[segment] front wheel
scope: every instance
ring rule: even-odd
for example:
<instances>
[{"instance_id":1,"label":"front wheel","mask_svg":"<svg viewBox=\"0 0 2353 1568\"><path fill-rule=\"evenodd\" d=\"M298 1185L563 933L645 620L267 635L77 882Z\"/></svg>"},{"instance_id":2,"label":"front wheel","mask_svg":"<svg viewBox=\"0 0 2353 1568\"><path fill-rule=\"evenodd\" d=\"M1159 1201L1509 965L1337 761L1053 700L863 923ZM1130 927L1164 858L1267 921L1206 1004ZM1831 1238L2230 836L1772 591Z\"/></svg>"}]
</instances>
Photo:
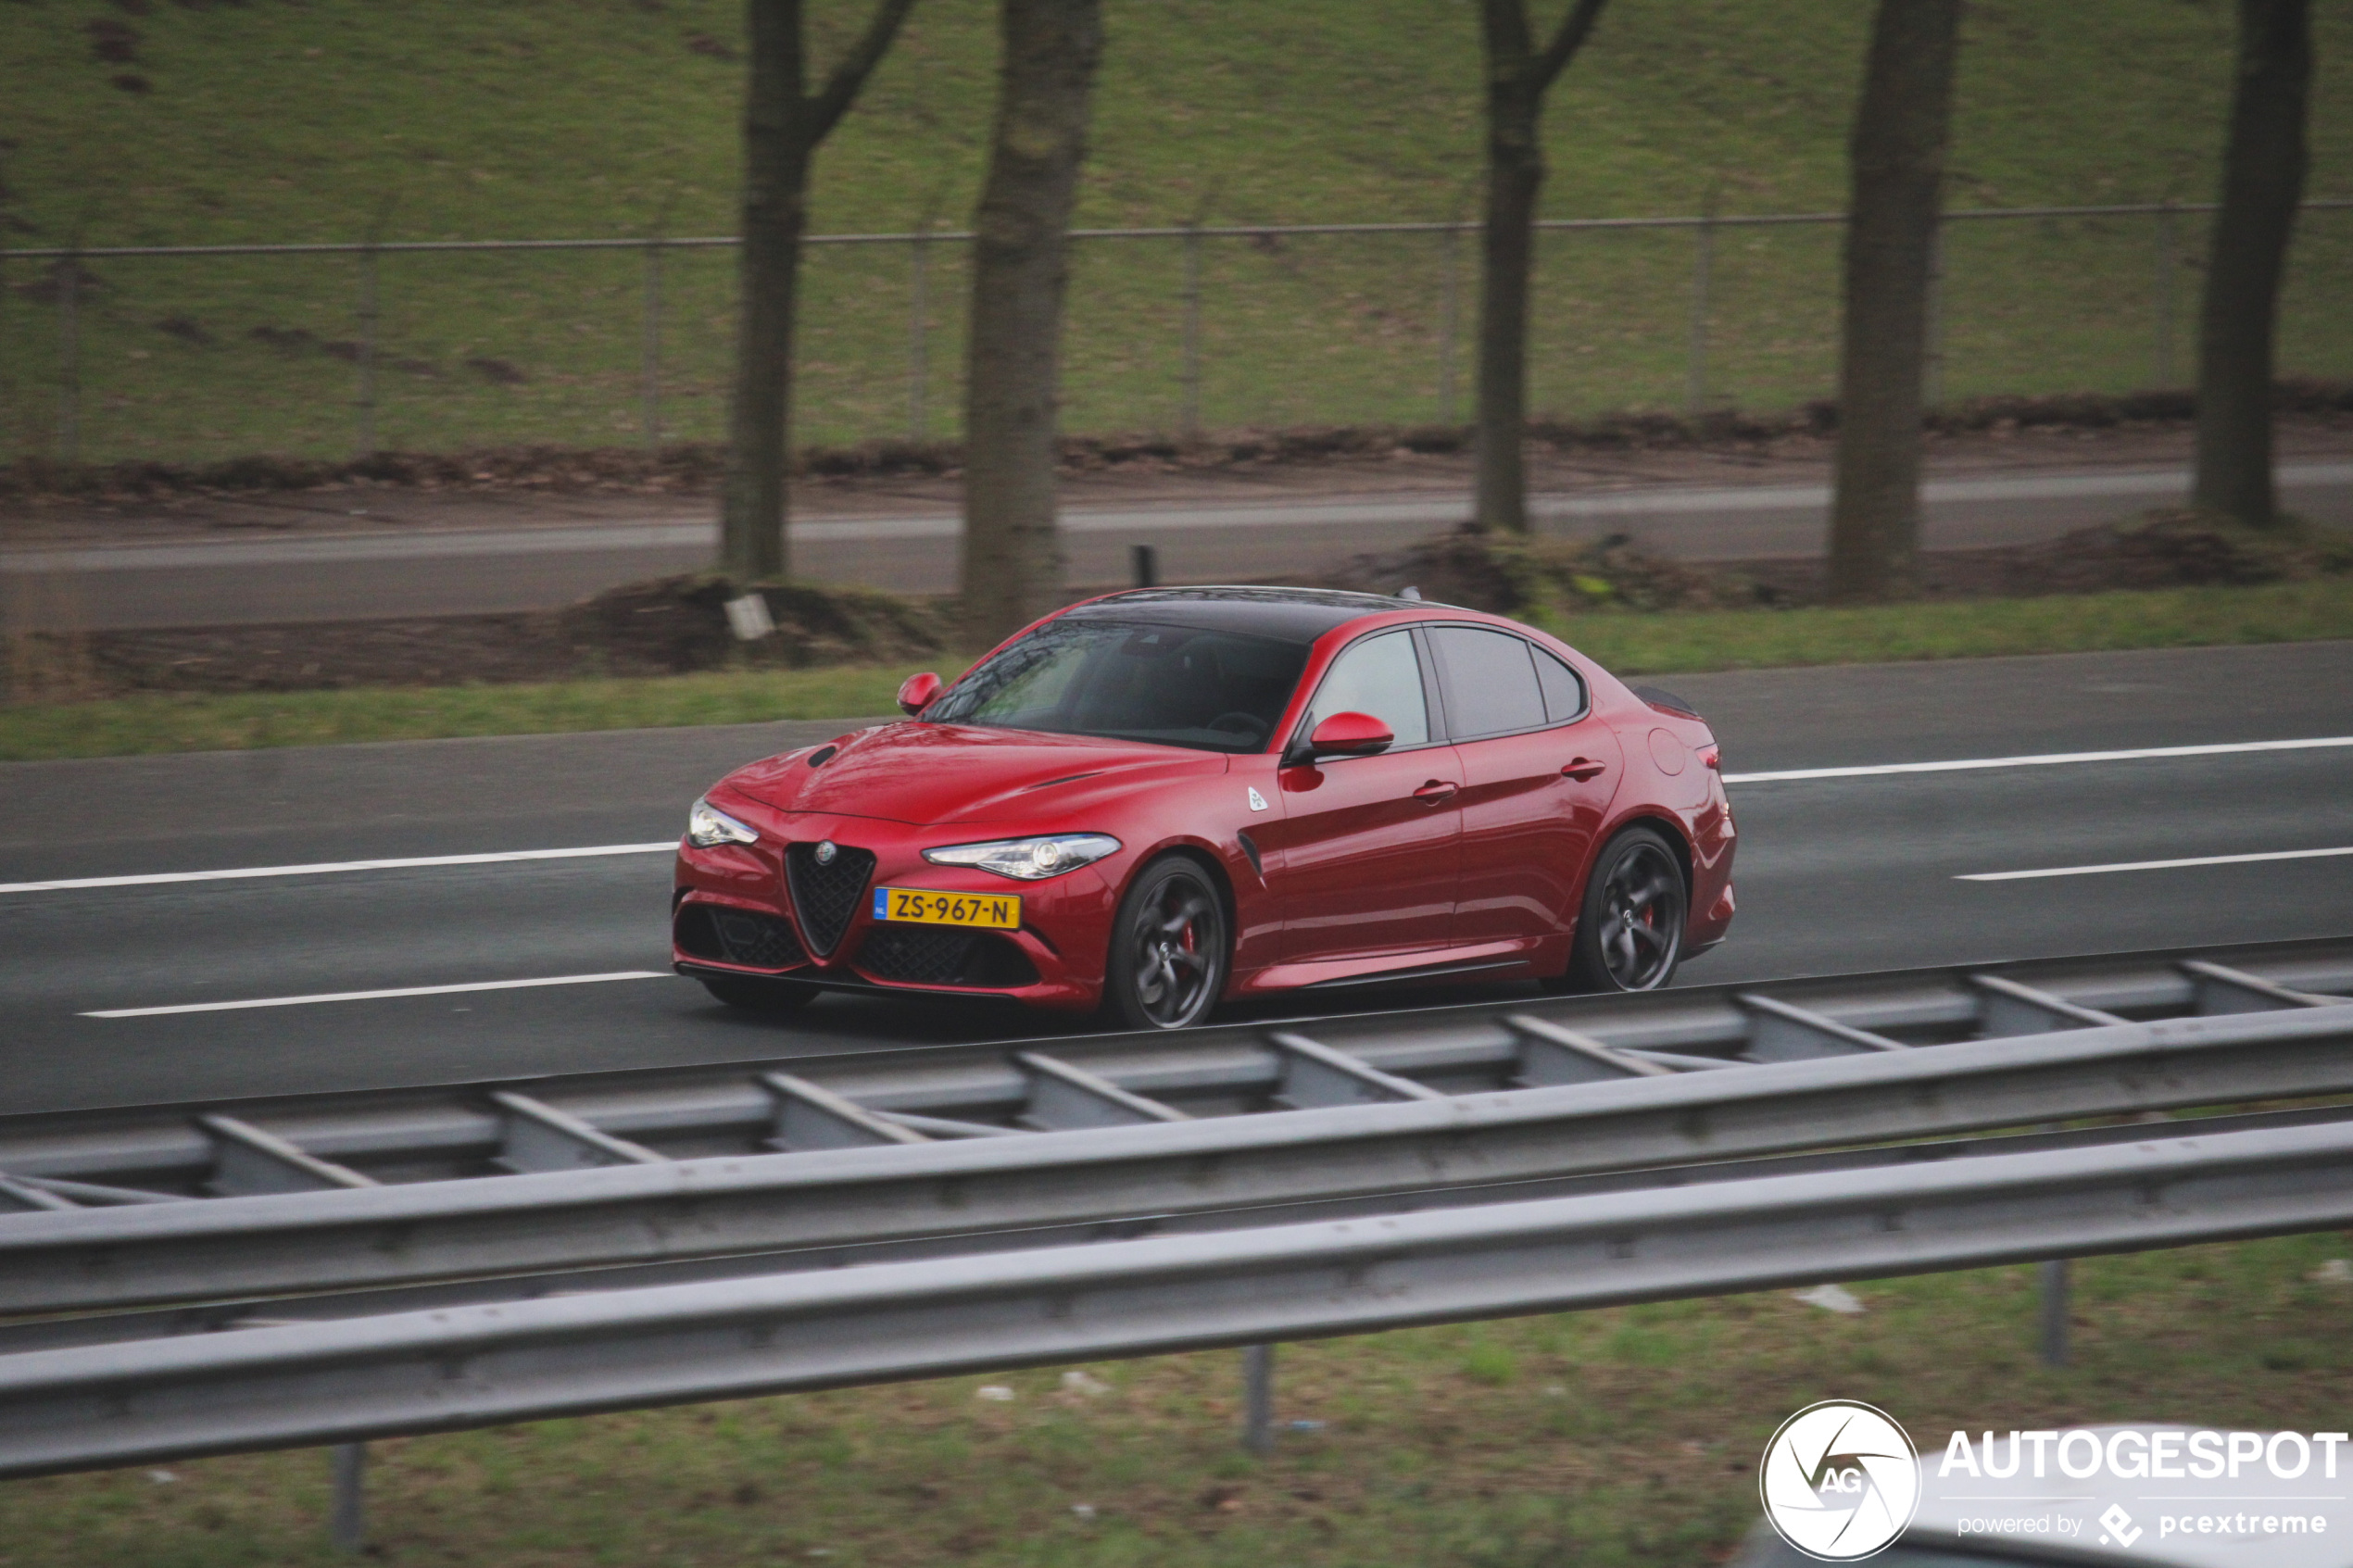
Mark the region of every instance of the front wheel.
<instances>
[{"instance_id":1,"label":"front wheel","mask_svg":"<svg viewBox=\"0 0 2353 1568\"><path fill-rule=\"evenodd\" d=\"M1665 838L1654 829L1636 826L1612 839L1598 859L1586 889L1567 972L1550 988L1588 992L1636 992L1661 989L1668 984L1680 959L1689 902L1680 865Z\"/></svg>"},{"instance_id":2,"label":"front wheel","mask_svg":"<svg viewBox=\"0 0 2353 1568\"><path fill-rule=\"evenodd\" d=\"M797 1010L814 998L819 989L804 983L754 976L704 974L698 977L708 992L717 1000L728 1006L749 1011L774 1014Z\"/></svg>"},{"instance_id":3,"label":"front wheel","mask_svg":"<svg viewBox=\"0 0 2353 1568\"><path fill-rule=\"evenodd\" d=\"M1189 859L1173 856L1145 867L1122 900L1114 922L1106 969L1104 1012L1114 1025L1139 1031L1185 1028L1204 1019L1216 1003L1225 984L1229 954L1224 906L1206 872Z\"/></svg>"}]
</instances>

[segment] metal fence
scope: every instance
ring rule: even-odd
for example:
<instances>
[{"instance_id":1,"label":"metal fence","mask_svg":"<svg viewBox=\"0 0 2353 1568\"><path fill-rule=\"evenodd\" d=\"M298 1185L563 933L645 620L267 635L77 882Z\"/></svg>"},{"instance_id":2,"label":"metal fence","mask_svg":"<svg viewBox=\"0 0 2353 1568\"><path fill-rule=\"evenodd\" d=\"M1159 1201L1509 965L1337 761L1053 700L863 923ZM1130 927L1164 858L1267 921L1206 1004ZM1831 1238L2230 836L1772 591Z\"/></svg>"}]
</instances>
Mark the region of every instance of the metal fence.
<instances>
[{"instance_id":1,"label":"metal fence","mask_svg":"<svg viewBox=\"0 0 2353 1568\"><path fill-rule=\"evenodd\" d=\"M735 308L733 236L26 248L0 253L1 448L65 460L449 449L534 441L588 446L713 438L723 428ZM1077 230L1065 362L1065 429L1197 435L1202 429L1348 422L1456 423L1465 417L1478 225L1458 221ZM1841 212L1544 220L1533 303L1531 406L1564 418L1623 408L1790 408L1834 388ZM2164 203L1949 210L1937 250L1928 396L2173 386L2189 369L2182 345L2212 206ZM813 445L955 434L971 234L922 230L808 237L797 367L799 436ZM2307 203L2284 303L2281 363L2285 373L2353 374L2353 323L2336 305L2353 284L2353 201Z\"/></svg>"}]
</instances>

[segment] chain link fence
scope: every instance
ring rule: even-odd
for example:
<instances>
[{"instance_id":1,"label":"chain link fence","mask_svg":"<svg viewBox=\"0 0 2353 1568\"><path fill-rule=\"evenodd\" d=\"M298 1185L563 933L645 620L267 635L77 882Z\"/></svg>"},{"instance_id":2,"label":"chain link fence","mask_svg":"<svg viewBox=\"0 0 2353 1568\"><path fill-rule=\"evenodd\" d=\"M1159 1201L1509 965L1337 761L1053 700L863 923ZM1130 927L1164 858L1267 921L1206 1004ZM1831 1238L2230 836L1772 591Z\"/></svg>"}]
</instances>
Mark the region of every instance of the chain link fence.
<instances>
[{"instance_id":1,"label":"chain link fence","mask_svg":"<svg viewBox=\"0 0 2353 1568\"><path fill-rule=\"evenodd\" d=\"M0 454L71 461L211 461L254 453L319 458L384 449L449 450L530 444L590 446L718 440L724 431L736 290L733 237L38 248L0 252ZM1076 231L1065 341L1064 429L1187 436L1206 430L1350 423L1454 424L1467 418L1478 288L1478 225L1419 222ZM1842 213L1553 220L1542 223L1532 305L1531 408L1570 420L1619 409L1792 408L1835 387ZM2189 379L2210 206L2142 205L1948 211L1940 240L1929 394L1932 403L1982 395L2175 387ZM971 235L922 231L808 238L799 313L795 435L806 445L953 438L959 428ZM2319 377L2353 375L2353 201L2307 204L2282 305L2281 373Z\"/></svg>"}]
</instances>

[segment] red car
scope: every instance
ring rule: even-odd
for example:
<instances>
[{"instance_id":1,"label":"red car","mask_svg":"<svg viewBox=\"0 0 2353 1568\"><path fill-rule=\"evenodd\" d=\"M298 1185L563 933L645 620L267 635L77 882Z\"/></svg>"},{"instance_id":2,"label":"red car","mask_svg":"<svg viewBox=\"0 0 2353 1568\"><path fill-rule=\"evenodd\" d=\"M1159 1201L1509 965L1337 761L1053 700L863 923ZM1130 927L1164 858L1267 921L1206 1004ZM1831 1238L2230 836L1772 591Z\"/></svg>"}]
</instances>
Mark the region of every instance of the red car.
<instances>
[{"instance_id":1,"label":"red car","mask_svg":"<svg viewBox=\"0 0 2353 1568\"><path fill-rule=\"evenodd\" d=\"M911 720L875 726L738 769L695 804L677 862L673 961L727 1004L797 1007L823 989L999 996L1051 1009L1102 1011L1115 1027L1174 1029L1201 1022L1222 999L1441 978L1533 978L1559 989L1645 990L1667 985L1680 960L1720 942L1732 918L1733 824L1710 729L1674 698L1635 692L1555 638L1499 617L1403 597L1265 587L1194 587L1120 592L1067 608L1016 633L949 686L917 674L899 693Z\"/></svg>"}]
</instances>

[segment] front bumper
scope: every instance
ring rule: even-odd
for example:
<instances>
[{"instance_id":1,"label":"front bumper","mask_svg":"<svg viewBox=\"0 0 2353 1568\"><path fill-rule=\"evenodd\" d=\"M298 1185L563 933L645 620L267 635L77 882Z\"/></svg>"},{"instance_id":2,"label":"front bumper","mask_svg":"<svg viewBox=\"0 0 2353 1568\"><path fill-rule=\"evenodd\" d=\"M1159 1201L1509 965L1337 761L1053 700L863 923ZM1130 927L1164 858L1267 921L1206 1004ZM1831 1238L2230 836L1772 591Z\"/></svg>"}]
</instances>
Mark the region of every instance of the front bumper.
<instances>
[{"instance_id":1,"label":"front bumper","mask_svg":"<svg viewBox=\"0 0 2353 1568\"><path fill-rule=\"evenodd\" d=\"M1027 884L975 869L936 866L921 859L925 847L989 836L986 830L961 832L857 818L741 809L732 797L723 808L760 829L760 843L699 848L681 841L673 904L673 964L681 973L772 975L837 989L1002 997L1050 1009L1086 1010L1099 1004L1122 854L1058 877ZM874 920L872 889L882 885L1022 897L1020 928L997 932ZM810 848L827 840L847 852L820 876ZM861 876L838 872L872 855Z\"/></svg>"}]
</instances>

